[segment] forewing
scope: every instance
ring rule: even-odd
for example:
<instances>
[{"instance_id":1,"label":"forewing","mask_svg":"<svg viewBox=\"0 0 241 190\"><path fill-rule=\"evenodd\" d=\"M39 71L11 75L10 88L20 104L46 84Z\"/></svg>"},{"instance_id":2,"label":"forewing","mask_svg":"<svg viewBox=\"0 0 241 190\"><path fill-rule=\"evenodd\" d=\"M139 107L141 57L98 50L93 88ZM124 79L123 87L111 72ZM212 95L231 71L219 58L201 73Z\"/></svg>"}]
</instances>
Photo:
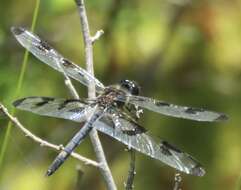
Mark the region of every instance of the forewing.
<instances>
[{"instance_id":1,"label":"forewing","mask_svg":"<svg viewBox=\"0 0 241 190\"><path fill-rule=\"evenodd\" d=\"M136 124L121 118L117 120L112 120L112 122L105 117L94 123L94 127L98 130L114 138L128 146L130 148L132 148L149 156L156 159L161 161L166 164L176 169L185 173L194 175L199 176L203 176L205 173L205 171L197 161L188 154L181 151L172 145L165 141L156 139L148 135L143 128L139 128ZM116 125L113 128L113 122Z\"/></svg>"},{"instance_id":2,"label":"forewing","mask_svg":"<svg viewBox=\"0 0 241 190\"><path fill-rule=\"evenodd\" d=\"M64 99L53 98L47 97L28 97L22 99L16 100L13 104L16 108L34 113L40 115L53 117L66 119L78 122L81 122L86 121L91 114L94 108L88 105L84 102L80 100L68 99L70 100Z\"/></svg>"},{"instance_id":3,"label":"forewing","mask_svg":"<svg viewBox=\"0 0 241 190\"><path fill-rule=\"evenodd\" d=\"M217 121L222 121L227 120L227 116L224 114L206 110L201 108L195 108L183 106L180 106L161 101L146 97L138 96L126 95L128 96L119 96L118 99L120 101L127 102L155 112L169 116L199 121L206 121L210 122Z\"/></svg>"},{"instance_id":4,"label":"forewing","mask_svg":"<svg viewBox=\"0 0 241 190\"><path fill-rule=\"evenodd\" d=\"M96 85L96 89L97 91L101 91L104 89L104 85L94 77L85 70L80 67L77 65L66 59L49 45L48 43L43 40L41 40L38 36L23 28L19 27L13 27L11 28L12 32L20 44L28 50L35 56L40 60L53 68L58 71L63 73L87 86L91 83L93 83Z\"/></svg>"}]
</instances>

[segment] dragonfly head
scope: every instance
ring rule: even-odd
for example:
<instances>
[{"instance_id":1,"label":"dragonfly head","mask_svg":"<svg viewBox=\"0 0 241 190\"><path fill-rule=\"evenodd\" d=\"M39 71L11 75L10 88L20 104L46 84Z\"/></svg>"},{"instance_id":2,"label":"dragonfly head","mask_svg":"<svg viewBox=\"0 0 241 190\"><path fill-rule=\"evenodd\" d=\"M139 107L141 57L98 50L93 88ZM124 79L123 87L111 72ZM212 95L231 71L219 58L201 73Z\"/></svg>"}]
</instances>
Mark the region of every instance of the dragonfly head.
<instances>
[{"instance_id":1,"label":"dragonfly head","mask_svg":"<svg viewBox=\"0 0 241 190\"><path fill-rule=\"evenodd\" d=\"M140 91L140 86L134 81L129 80L125 79L126 80L121 80L120 82L120 86L126 90L133 95L139 95Z\"/></svg>"}]
</instances>

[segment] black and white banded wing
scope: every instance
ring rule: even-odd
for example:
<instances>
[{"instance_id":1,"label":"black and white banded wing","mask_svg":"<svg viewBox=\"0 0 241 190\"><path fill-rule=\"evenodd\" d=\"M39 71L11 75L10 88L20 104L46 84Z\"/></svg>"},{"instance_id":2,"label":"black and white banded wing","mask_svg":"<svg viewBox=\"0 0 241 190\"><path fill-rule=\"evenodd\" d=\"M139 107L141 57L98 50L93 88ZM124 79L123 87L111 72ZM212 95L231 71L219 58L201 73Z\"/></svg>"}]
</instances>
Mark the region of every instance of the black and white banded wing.
<instances>
[{"instance_id":1,"label":"black and white banded wing","mask_svg":"<svg viewBox=\"0 0 241 190\"><path fill-rule=\"evenodd\" d=\"M149 156L159 160L167 164L168 165L188 174L200 176L204 175L205 171L201 168L200 164L187 154L179 150L173 146L164 141L156 140L145 133L147 131L136 123L122 118L115 117L111 117L107 114L100 119L96 121L93 125L96 129L118 140L129 147L141 152ZM39 115L61 118L71 120L77 122L83 122L88 120L95 110L95 106L91 106L80 100L70 100L53 98L45 97L29 97L17 100L12 104L19 109L32 112Z\"/></svg>"},{"instance_id":2,"label":"black and white banded wing","mask_svg":"<svg viewBox=\"0 0 241 190\"><path fill-rule=\"evenodd\" d=\"M87 120L94 110L94 107L92 107L85 103L80 100L69 99L69 100L59 98L43 97L26 97L28 98L23 98L15 101L13 104L16 108L27 111L32 112L39 115L66 119L78 122L83 122Z\"/></svg>"},{"instance_id":3,"label":"black and white banded wing","mask_svg":"<svg viewBox=\"0 0 241 190\"><path fill-rule=\"evenodd\" d=\"M123 143L129 147L134 149L151 157L161 161L166 164L182 172L193 175L198 176L202 176L205 174L205 170L201 166L198 161L197 161L189 155L187 153L183 152L172 145L165 141L156 139L148 135L143 128L140 128L134 124L126 120L121 118L113 120L112 119L112 123L104 118L103 118L94 123L94 127L98 130L114 138ZM116 127L113 128L113 122Z\"/></svg>"},{"instance_id":4,"label":"black and white banded wing","mask_svg":"<svg viewBox=\"0 0 241 190\"><path fill-rule=\"evenodd\" d=\"M82 83L83 84L88 86L90 83L94 83L97 91L103 91L104 87L104 85L98 80L90 74L88 72L77 65L66 59L54 49L46 42L42 40L36 35L25 29L21 27L12 27L11 30L14 35L20 44L28 50L35 56L40 60L56 70L63 73L63 72L70 77Z\"/></svg>"},{"instance_id":5,"label":"black and white banded wing","mask_svg":"<svg viewBox=\"0 0 241 190\"><path fill-rule=\"evenodd\" d=\"M217 121L222 121L227 120L228 117L224 114L206 110L201 108L196 108L176 105L161 101L146 97L139 96L135 96L129 95L131 96L119 96L117 99L124 102L127 101L127 102L158 113L165 115L174 117L187 119L199 121L206 121L210 122Z\"/></svg>"}]
</instances>

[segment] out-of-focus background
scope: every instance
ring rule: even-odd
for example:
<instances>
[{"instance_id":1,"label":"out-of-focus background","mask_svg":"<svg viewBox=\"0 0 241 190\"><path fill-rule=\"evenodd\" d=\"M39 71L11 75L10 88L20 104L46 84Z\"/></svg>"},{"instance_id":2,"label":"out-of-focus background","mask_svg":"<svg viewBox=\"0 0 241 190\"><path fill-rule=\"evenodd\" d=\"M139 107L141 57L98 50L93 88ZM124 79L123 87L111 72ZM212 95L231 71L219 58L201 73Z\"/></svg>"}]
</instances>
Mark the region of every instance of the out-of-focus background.
<instances>
[{"instance_id":1,"label":"out-of-focus background","mask_svg":"<svg viewBox=\"0 0 241 190\"><path fill-rule=\"evenodd\" d=\"M106 33L94 45L95 76L106 85L114 83L125 78L138 81L142 88L142 95L148 96L182 105L189 105L224 112L231 118L226 123L203 123L167 117L146 111L140 123L154 135L166 140L192 155L202 163L208 173L203 177L196 177L183 174L183 180L181 186L183 190L238 190L239 177L241 172L241 85L241 0L168 0L154 1L134 0L130 1L122 0L87 1L87 10L92 34L102 28ZM52 189L65 190L75 189L104 190L105 185L98 170L90 166L86 166L71 157L57 173L49 178L43 177L46 170L57 154L53 151L42 147L27 138L14 126L11 131L6 153L0 171L0 190L48 190ZM29 0L9 1L1 1L0 12L0 99L11 111L16 89L16 85L19 77L24 50L16 41L10 31L11 26L23 26L30 28L36 1ZM78 13L73 0L41 0L35 31L68 58L84 68L83 44ZM30 55L19 97L38 95L38 96L71 97L63 82L63 76ZM17 111L18 118L27 128L39 136L57 144L65 144L79 128L78 123L52 118L42 117L21 111ZM163 164L137 152L137 171L134 184L136 190L146 190L173 189L173 185L175 170ZM100 134L108 162L119 189L124 189L124 182L126 178L129 164L129 154L124 151L125 146L109 137ZM78 152L85 156L95 159L92 146L88 137L78 148ZM7 120L0 118L0 145L2 145L7 126ZM84 173L81 186L77 188L76 183L77 176L76 165L80 165ZM83 85L74 82L81 97L87 97L86 89Z\"/></svg>"}]
</instances>

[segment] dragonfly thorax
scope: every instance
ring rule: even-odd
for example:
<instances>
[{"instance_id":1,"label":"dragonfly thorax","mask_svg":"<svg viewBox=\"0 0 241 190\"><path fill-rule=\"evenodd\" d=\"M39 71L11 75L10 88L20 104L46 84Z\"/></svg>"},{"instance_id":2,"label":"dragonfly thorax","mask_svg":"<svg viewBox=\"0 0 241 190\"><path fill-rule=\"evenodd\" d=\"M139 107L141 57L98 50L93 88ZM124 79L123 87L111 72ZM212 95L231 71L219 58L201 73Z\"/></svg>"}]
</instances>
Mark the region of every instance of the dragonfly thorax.
<instances>
[{"instance_id":1,"label":"dragonfly thorax","mask_svg":"<svg viewBox=\"0 0 241 190\"><path fill-rule=\"evenodd\" d=\"M120 96L126 95L125 94L125 92L119 89L112 86L110 86L105 88L104 93L99 96L98 95L97 101L99 105L103 107L107 107L111 105L114 105L118 107L121 106L125 105L124 104L123 102L120 103L124 105L119 105L118 100L117 102L117 97Z\"/></svg>"}]
</instances>

